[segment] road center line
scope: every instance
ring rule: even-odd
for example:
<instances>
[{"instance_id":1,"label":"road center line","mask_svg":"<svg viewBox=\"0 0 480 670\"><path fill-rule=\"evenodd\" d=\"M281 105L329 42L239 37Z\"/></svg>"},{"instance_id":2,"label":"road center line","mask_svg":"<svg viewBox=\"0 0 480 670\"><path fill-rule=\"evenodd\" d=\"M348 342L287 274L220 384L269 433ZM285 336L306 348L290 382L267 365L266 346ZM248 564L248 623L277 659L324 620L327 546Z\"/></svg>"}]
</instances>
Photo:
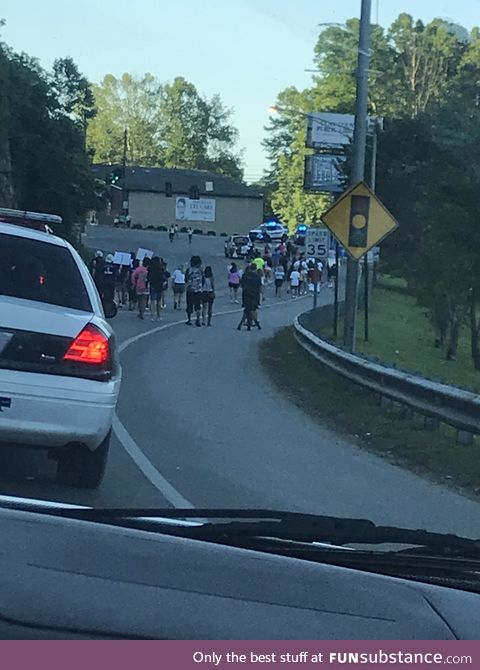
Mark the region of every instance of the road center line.
<instances>
[{"instance_id":1,"label":"road center line","mask_svg":"<svg viewBox=\"0 0 480 670\"><path fill-rule=\"evenodd\" d=\"M139 469L150 482L165 498L174 508L194 509L194 505L179 493L163 476L151 462L129 433L121 421L117 413L115 413L113 424L113 430L120 443ZM179 325L183 325L185 320L165 324L139 334L128 339L119 346L120 355L129 347L146 337ZM242 308L238 308L215 313L215 317L231 315L244 312ZM286 300L262 306L262 310L281 305L292 304Z\"/></svg>"}]
</instances>

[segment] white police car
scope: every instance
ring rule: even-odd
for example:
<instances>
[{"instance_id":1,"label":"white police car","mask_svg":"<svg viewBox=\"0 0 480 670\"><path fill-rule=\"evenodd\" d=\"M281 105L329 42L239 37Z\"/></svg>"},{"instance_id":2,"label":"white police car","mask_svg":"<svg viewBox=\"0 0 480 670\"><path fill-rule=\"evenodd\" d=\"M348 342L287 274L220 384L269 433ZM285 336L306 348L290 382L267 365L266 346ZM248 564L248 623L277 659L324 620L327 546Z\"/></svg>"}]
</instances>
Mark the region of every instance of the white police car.
<instances>
[{"instance_id":1,"label":"white police car","mask_svg":"<svg viewBox=\"0 0 480 670\"><path fill-rule=\"evenodd\" d=\"M116 315L115 303L103 306L94 283L83 261L71 245L64 240L48 233L0 222L0 448L42 448L58 461L57 479L64 484L86 488L95 488L102 482L108 455L112 423L120 387L121 373L114 335L105 318Z\"/></svg>"}]
</instances>

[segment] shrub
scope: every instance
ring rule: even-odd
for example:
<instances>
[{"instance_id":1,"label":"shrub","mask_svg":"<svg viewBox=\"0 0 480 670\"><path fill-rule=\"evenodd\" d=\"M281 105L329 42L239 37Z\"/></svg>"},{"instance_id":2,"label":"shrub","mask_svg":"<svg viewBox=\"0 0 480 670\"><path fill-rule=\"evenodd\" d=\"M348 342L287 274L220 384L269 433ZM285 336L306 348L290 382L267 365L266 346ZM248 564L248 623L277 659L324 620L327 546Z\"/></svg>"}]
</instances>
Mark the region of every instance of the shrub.
<instances>
[{"instance_id":1,"label":"shrub","mask_svg":"<svg viewBox=\"0 0 480 670\"><path fill-rule=\"evenodd\" d=\"M220 237L228 237L228 234L224 232L220 234Z\"/></svg>"},{"instance_id":2,"label":"shrub","mask_svg":"<svg viewBox=\"0 0 480 670\"><path fill-rule=\"evenodd\" d=\"M187 233L188 229L188 228L184 226L185 227L180 228L180 233Z\"/></svg>"},{"instance_id":3,"label":"shrub","mask_svg":"<svg viewBox=\"0 0 480 670\"><path fill-rule=\"evenodd\" d=\"M196 229L193 231L195 235L203 235L203 230L199 229Z\"/></svg>"},{"instance_id":4,"label":"shrub","mask_svg":"<svg viewBox=\"0 0 480 670\"><path fill-rule=\"evenodd\" d=\"M162 225L161 225L157 227L157 231L163 232L167 232L168 228L166 226Z\"/></svg>"},{"instance_id":5,"label":"shrub","mask_svg":"<svg viewBox=\"0 0 480 670\"><path fill-rule=\"evenodd\" d=\"M144 228L139 224L135 224L131 227L134 229L137 230L141 230Z\"/></svg>"},{"instance_id":6,"label":"shrub","mask_svg":"<svg viewBox=\"0 0 480 670\"><path fill-rule=\"evenodd\" d=\"M210 236L216 236L216 231L208 231L207 235Z\"/></svg>"},{"instance_id":7,"label":"shrub","mask_svg":"<svg viewBox=\"0 0 480 670\"><path fill-rule=\"evenodd\" d=\"M149 225L145 228L148 230L155 230L155 227L153 225Z\"/></svg>"}]
</instances>

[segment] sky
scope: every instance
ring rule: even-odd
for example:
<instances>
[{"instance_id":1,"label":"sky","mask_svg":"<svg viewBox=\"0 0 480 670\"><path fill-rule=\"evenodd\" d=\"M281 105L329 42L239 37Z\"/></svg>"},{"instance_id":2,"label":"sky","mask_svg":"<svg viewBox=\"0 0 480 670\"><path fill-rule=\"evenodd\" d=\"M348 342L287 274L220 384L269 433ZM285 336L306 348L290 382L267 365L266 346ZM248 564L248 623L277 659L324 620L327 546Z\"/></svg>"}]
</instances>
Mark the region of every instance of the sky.
<instances>
[{"instance_id":1,"label":"sky","mask_svg":"<svg viewBox=\"0 0 480 670\"><path fill-rule=\"evenodd\" d=\"M49 70L56 57L71 56L91 82L99 82L107 72L119 77L123 72L155 74L163 83L181 75L194 83L200 92L208 96L218 93L226 105L234 111L232 119L240 133L239 148L244 149L246 179L250 182L260 178L267 163L261 143L265 135L264 127L268 122L268 107L274 104L278 93L292 84L300 89L310 86L312 74L304 71L313 67L313 52L321 23L340 22L360 14L360 0L195 0L41 0L0 0L0 16L8 23L1 30L2 39L16 50L37 57L43 66ZM435 17L448 18L469 28L480 24L480 0L373 0L373 20L387 27L402 11L427 21Z\"/></svg>"}]
</instances>

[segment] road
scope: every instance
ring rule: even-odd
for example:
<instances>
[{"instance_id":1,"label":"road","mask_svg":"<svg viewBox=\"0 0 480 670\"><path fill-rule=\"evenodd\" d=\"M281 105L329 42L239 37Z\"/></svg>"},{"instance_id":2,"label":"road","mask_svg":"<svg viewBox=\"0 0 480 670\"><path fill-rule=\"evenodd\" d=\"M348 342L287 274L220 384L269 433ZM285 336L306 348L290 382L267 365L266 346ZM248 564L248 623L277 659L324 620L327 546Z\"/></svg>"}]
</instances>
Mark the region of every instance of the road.
<instances>
[{"instance_id":1,"label":"road","mask_svg":"<svg viewBox=\"0 0 480 670\"><path fill-rule=\"evenodd\" d=\"M150 248L168 259L170 268L188 259L192 252L201 254L204 264L213 265L219 287L213 328L189 328L184 325L184 314L173 311L170 300L160 324L138 320L135 314L121 311L113 323L121 346L124 375L107 475L101 488L93 493L59 487L53 483L54 466L41 455L17 454L1 467L17 480L1 482L2 493L97 506L160 507L169 506L269 508L368 518L378 522L480 537L480 504L443 487L431 483L360 449L356 442L333 432L295 406L270 381L258 363L258 344L310 306L310 298L275 301L271 289L261 313L263 332L238 332L234 329L240 317L238 306L230 304L224 280L227 262L223 255L223 239L196 238L190 248L184 236L171 247L164 233L90 228L88 245L108 251L135 249L139 246ZM320 299L330 301L331 293L325 288Z\"/></svg>"}]
</instances>

